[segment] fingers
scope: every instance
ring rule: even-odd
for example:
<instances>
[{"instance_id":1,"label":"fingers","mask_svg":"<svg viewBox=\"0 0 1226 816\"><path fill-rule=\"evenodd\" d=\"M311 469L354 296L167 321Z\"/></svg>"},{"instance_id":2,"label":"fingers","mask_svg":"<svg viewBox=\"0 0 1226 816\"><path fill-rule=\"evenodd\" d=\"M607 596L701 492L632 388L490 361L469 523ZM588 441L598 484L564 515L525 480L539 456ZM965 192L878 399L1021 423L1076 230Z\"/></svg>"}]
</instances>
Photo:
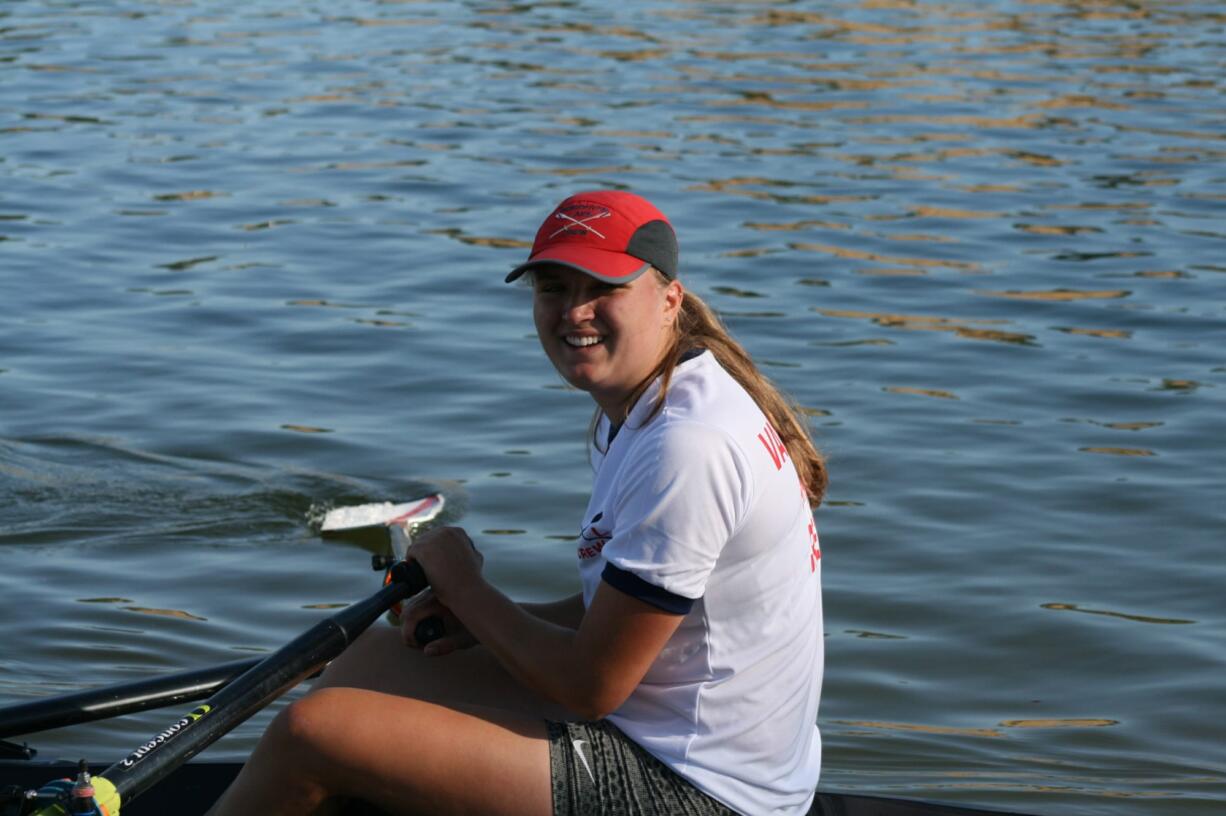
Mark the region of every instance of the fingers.
<instances>
[{"instance_id":1,"label":"fingers","mask_svg":"<svg viewBox=\"0 0 1226 816\"><path fill-rule=\"evenodd\" d=\"M401 616L401 639L408 647L422 650L423 655L432 657L445 655L457 650L471 647L477 642L458 619L437 597L432 590L427 589L412 598L406 605ZM443 635L427 643L421 643L417 636L418 625L430 618L435 618L442 622Z\"/></svg>"},{"instance_id":2,"label":"fingers","mask_svg":"<svg viewBox=\"0 0 1226 816\"><path fill-rule=\"evenodd\" d=\"M447 655L455 651L459 648L455 639L450 637L445 636L429 643L422 650L423 655L430 657L438 657Z\"/></svg>"},{"instance_id":3,"label":"fingers","mask_svg":"<svg viewBox=\"0 0 1226 816\"><path fill-rule=\"evenodd\" d=\"M406 559L419 562L431 586L412 598L401 615L401 636L404 643L413 648L420 648L426 656L442 655L475 645L476 641L451 611L448 605L453 599L460 599L482 581L483 557L468 534L460 527L442 527L428 531L414 540L407 550ZM417 631L418 625L430 618L439 618L443 623L443 635L426 643L420 641Z\"/></svg>"},{"instance_id":4,"label":"fingers","mask_svg":"<svg viewBox=\"0 0 1226 816\"><path fill-rule=\"evenodd\" d=\"M446 608L437 598L431 589L427 588L407 601L402 611L400 619L402 641L408 646L415 648L421 648L424 644L418 643L415 634L417 626L421 621L431 617L443 617L447 612Z\"/></svg>"},{"instance_id":5,"label":"fingers","mask_svg":"<svg viewBox=\"0 0 1226 816\"><path fill-rule=\"evenodd\" d=\"M467 533L460 527L441 527L427 532L415 539L407 550L406 558L418 562L425 573L436 595L446 601L481 579L483 557Z\"/></svg>"},{"instance_id":6,"label":"fingers","mask_svg":"<svg viewBox=\"0 0 1226 816\"><path fill-rule=\"evenodd\" d=\"M429 657L446 655L454 651L470 648L477 645L477 641L466 628L460 626L453 616L448 618L455 624L449 624L443 636L427 644L423 649L423 654Z\"/></svg>"},{"instance_id":7,"label":"fingers","mask_svg":"<svg viewBox=\"0 0 1226 816\"><path fill-rule=\"evenodd\" d=\"M431 546L438 542L446 544L455 543L467 543L472 549L476 549L475 545L470 537L463 528L452 526L441 526L429 530L421 534L414 539L414 543L417 547L426 546Z\"/></svg>"},{"instance_id":8,"label":"fingers","mask_svg":"<svg viewBox=\"0 0 1226 816\"><path fill-rule=\"evenodd\" d=\"M464 549L480 555L476 545L466 531L460 527L439 527L427 531L414 539L410 548L412 550L422 550L440 547L446 548L467 545Z\"/></svg>"}]
</instances>

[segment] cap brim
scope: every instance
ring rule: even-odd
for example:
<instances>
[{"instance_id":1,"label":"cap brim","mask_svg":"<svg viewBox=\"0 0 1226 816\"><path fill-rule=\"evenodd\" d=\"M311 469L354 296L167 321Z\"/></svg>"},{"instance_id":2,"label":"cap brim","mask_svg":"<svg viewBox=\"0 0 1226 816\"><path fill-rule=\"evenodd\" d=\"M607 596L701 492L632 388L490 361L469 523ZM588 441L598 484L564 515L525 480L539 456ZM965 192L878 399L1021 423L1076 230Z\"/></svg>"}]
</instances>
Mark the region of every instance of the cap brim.
<instances>
[{"instance_id":1,"label":"cap brim","mask_svg":"<svg viewBox=\"0 0 1226 816\"><path fill-rule=\"evenodd\" d=\"M505 278L505 282L512 282L529 270L552 266L561 266L577 270L603 282L615 284L629 283L651 268L650 264L640 259L621 252L613 252L587 247L562 245L544 250L525 263L514 268Z\"/></svg>"}]
</instances>

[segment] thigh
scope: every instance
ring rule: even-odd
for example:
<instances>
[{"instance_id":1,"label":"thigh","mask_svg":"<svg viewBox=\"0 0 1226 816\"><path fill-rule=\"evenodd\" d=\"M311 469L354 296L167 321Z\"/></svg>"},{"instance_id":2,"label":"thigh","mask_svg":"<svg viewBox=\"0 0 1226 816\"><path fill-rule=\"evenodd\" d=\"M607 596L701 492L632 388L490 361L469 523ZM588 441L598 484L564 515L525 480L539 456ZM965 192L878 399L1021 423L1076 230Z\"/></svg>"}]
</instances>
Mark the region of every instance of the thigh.
<instances>
[{"instance_id":1,"label":"thigh","mask_svg":"<svg viewBox=\"0 0 1226 816\"><path fill-rule=\"evenodd\" d=\"M356 688L328 688L315 691L281 711L226 799L227 813L321 812L327 802L359 798L390 815L472 813L512 816L549 816L552 812L549 750L545 720L491 709L471 713L425 701Z\"/></svg>"},{"instance_id":2,"label":"thigh","mask_svg":"<svg viewBox=\"0 0 1226 816\"><path fill-rule=\"evenodd\" d=\"M526 687L508 673L490 651L479 645L443 656L427 658L420 651L404 645L398 628L377 624L367 630L332 663L314 685L315 689L344 687L364 689L466 709L486 707L543 719L563 721L576 719L569 711Z\"/></svg>"}]
</instances>

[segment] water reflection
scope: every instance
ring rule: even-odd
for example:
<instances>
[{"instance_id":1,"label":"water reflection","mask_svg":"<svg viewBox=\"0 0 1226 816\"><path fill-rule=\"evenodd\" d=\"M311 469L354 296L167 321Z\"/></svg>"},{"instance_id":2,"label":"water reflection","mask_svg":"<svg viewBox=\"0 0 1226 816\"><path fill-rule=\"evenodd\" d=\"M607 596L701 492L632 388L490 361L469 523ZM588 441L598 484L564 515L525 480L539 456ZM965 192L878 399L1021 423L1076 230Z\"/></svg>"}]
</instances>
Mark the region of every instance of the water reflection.
<instances>
[{"instance_id":1,"label":"water reflection","mask_svg":"<svg viewBox=\"0 0 1226 816\"><path fill-rule=\"evenodd\" d=\"M1041 604L1041 608L1059 611L1068 611L1119 618L1143 623L1164 624L1191 624L1197 621L1174 618L1166 618L1125 613L1107 610L1087 609L1075 604L1052 602Z\"/></svg>"},{"instance_id":2,"label":"water reflection","mask_svg":"<svg viewBox=\"0 0 1226 816\"><path fill-rule=\"evenodd\" d=\"M1089 728L1108 727L1120 724L1118 720L1090 718L1048 718L1042 719L1007 720L1000 723L1000 727L1021 728Z\"/></svg>"},{"instance_id":3,"label":"water reflection","mask_svg":"<svg viewBox=\"0 0 1226 816\"><path fill-rule=\"evenodd\" d=\"M860 728L880 729L889 731L906 732L951 736L999 738L1004 737L1004 733L992 728L966 728L910 723L855 720L834 720L835 724Z\"/></svg>"},{"instance_id":4,"label":"water reflection","mask_svg":"<svg viewBox=\"0 0 1226 816\"><path fill-rule=\"evenodd\" d=\"M904 386L890 386L882 389L888 393L905 394L932 397L940 399L957 400L960 398L955 394L946 390L934 389L928 389Z\"/></svg>"},{"instance_id":5,"label":"water reflection","mask_svg":"<svg viewBox=\"0 0 1226 816\"><path fill-rule=\"evenodd\" d=\"M1124 290L1102 290L1092 291L1061 289L1048 290L1020 291L1017 290L1003 291L981 290L975 293L984 296L1006 298L1020 300L1031 300L1053 302L1068 302L1088 300L1116 299L1130 296L1131 292Z\"/></svg>"},{"instance_id":6,"label":"water reflection","mask_svg":"<svg viewBox=\"0 0 1226 816\"><path fill-rule=\"evenodd\" d=\"M182 610L133 606L122 607L127 611L150 615L174 618L183 620L200 621L205 621L208 619Z\"/></svg>"},{"instance_id":7,"label":"water reflection","mask_svg":"<svg viewBox=\"0 0 1226 816\"><path fill-rule=\"evenodd\" d=\"M858 260L907 267L913 267L921 271L933 269L948 269L964 273L978 273L984 271L979 263L944 259L887 255L875 252L833 245L807 242L794 242L789 244L789 248L797 251L822 253L849 260Z\"/></svg>"},{"instance_id":8,"label":"water reflection","mask_svg":"<svg viewBox=\"0 0 1226 816\"><path fill-rule=\"evenodd\" d=\"M814 311L827 317L840 318L866 319L877 325L889 328L913 331L946 331L967 339L987 340L1019 345L1034 345L1035 337L1028 334L991 329L978 328L977 325L1006 323L1009 321L993 320L960 320L936 316L889 314L818 308L814 308ZM874 341L855 341L861 343Z\"/></svg>"}]
</instances>

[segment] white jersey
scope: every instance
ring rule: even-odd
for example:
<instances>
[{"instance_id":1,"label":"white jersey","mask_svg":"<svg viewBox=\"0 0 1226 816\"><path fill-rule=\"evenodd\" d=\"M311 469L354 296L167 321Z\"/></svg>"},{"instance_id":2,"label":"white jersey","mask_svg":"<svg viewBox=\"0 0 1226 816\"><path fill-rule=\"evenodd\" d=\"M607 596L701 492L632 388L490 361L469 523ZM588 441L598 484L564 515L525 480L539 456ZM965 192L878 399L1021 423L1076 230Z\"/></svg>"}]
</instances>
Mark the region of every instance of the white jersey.
<instances>
[{"instance_id":1,"label":"white jersey","mask_svg":"<svg viewBox=\"0 0 1226 816\"><path fill-rule=\"evenodd\" d=\"M608 719L638 744L708 794L743 814L805 813L810 806L820 771L821 743L816 723L824 657L820 581L820 551L813 517L797 475L780 438L747 392L721 367L711 352L703 352L676 367L662 411L646 423L660 390L658 381L642 396L610 443L608 418L601 418L593 451L594 485L579 544L579 565L586 607L602 581L656 606L686 616L632 695Z\"/></svg>"}]
</instances>

